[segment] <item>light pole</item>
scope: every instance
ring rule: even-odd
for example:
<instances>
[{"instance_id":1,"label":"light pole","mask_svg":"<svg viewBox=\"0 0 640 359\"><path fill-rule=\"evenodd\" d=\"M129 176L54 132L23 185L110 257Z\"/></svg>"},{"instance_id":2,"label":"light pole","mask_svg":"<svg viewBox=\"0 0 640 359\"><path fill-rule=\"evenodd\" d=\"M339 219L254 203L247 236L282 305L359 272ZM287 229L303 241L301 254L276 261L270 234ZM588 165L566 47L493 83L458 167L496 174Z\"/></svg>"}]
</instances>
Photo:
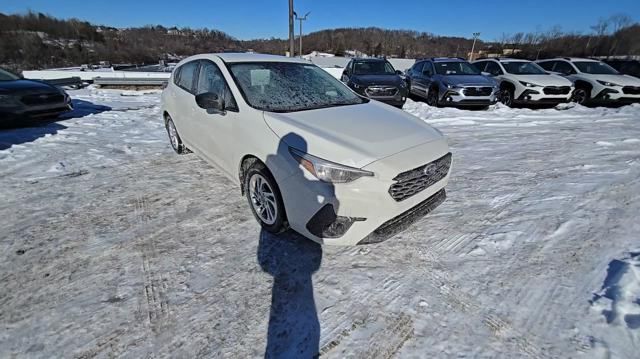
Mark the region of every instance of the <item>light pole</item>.
<instances>
[{"instance_id":1,"label":"light pole","mask_svg":"<svg viewBox=\"0 0 640 359\"><path fill-rule=\"evenodd\" d=\"M294 19L293 0L289 0L289 55L290 57L294 57L295 46L294 37Z\"/></svg>"},{"instance_id":2,"label":"light pole","mask_svg":"<svg viewBox=\"0 0 640 359\"><path fill-rule=\"evenodd\" d=\"M299 51L300 58L302 58L303 54L302 47L302 38L303 34L302 27L303 21L306 21L308 16L311 13L309 12L304 15L304 17L298 17L297 13L294 10L294 13L295 19L299 21L300 22L299 39L300 42Z\"/></svg>"},{"instance_id":3,"label":"light pole","mask_svg":"<svg viewBox=\"0 0 640 359\"><path fill-rule=\"evenodd\" d=\"M480 32L474 32L473 35L473 42L471 52L469 59L469 61L473 60L473 58L475 47L476 41L479 36L480 36Z\"/></svg>"}]
</instances>

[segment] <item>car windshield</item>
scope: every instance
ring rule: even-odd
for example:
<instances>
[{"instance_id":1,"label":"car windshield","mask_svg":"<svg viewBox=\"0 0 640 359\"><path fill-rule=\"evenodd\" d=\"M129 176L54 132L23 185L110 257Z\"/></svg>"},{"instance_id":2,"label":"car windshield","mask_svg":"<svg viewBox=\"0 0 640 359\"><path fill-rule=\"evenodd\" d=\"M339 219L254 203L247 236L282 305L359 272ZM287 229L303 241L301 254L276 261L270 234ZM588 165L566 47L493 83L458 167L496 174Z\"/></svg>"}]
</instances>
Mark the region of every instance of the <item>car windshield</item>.
<instances>
[{"instance_id":1,"label":"car windshield","mask_svg":"<svg viewBox=\"0 0 640 359\"><path fill-rule=\"evenodd\" d=\"M615 69L605 63L592 61L577 61L573 63L581 72L591 74L619 74Z\"/></svg>"},{"instance_id":2,"label":"car windshield","mask_svg":"<svg viewBox=\"0 0 640 359\"><path fill-rule=\"evenodd\" d=\"M541 67L536 64L531 62L518 61L516 62L502 62L503 67L505 68L506 72L513 74L520 75L537 75L548 74Z\"/></svg>"},{"instance_id":3,"label":"car windshield","mask_svg":"<svg viewBox=\"0 0 640 359\"><path fill-rule=\"evenodd\" d=\"M360 104L369 101L358 96L347 87L328 73L314 65L301 63L279 62L259 62L257 63L240 63L230 64L229 68L239 88L248 104L252 107L261 110L273 112L290 112L348 105Z\"/></svg>"},{"instance_id":4,"label":"car windshield","mask_svg":"<svg viewBox=\"0 0 640 359\"><path fill-rule=\"evenodd\" d=\"M1 69L0 70L0 81L11 81L20 79L20 77L9 72L5 70Z\"/></svg>"},{"instance_id":5,"label":"car windshield","mask_svg":"<svg viewBox=\"0 0 640 359\"><path fill-rule=\"evenodd\" d=\"M395 74L395 71L391 64L385 61L362 61L354 63L354 75L391 75Z\"/></svg>"},{"instance_id":6,"label":"car windshield","mask_svg":"<svg viewBox=\"0 0 640 359\"><path fill-rule=\"evenodd\" d=\"M479 75L480 73L476 68L465 62L434 62L435 69L437 74L442 75Z\"/></svg>"}]
</instances>

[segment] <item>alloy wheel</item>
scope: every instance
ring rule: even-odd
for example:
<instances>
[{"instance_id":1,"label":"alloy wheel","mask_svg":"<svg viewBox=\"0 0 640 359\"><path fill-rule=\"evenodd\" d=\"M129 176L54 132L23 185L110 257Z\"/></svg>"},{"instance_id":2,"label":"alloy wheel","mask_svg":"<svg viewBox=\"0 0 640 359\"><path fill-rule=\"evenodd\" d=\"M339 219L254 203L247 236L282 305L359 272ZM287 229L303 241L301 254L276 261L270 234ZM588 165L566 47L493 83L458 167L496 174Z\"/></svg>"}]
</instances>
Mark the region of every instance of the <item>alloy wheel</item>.
<instances>
[{"instance_id":1,"label":"alloy wheel","mask_svg":"<svg viewBox=\"0 0 640 359\"><path fill-rule=\"evenodd\" d=\"M173 150L178 150L179 146L179 139L177 131L174 124L172 120L167 121L167 127L168 133L172 147L175 149Z\"/></svg>"},{"instance_id":2,"label":"alloy wheel","mask_svg":"<svg viewBox=\"0 0 640 359\"><path fill-rule=\"evenodd\" d=\"M501 103L507 106L511 107L513 103L513 97L511 93L512 92L507 89L506 89L502 91L500 95L500 99Z\"/></svg>"},{"instance_id":3,"label":"alloy wheel","mask_svg":"<svg viewBox=\"0 0 640 359\"><path fill-rule=\"evenodd\" d=\"M428 91L427 98L427 103L429 106L436 107L437 105L438 98L438 94L436 90L435 89L431 89Z\"/></svg>"},{"instance_id":4,"label":"alloy wheel","mask_svg":"<svg viewBox=\"0 0 640 359\"><path fill-rule=\"evenodd\" d=\"M269 183L261 174L254 174L249 181L249 193L252 206L261 221L262 221L267 225L273 225L276 221L278 214L278 209L274 192Z\"/></svg>"},{"instance_id":5,"label":"alloy wheel","mask_svg":"<svg viewBox=\"0 0 640 359\"><path fill-rule=\"evenodd\" d=\"M579 104L583 104L586 102L587 98L587 91L581 88L576 88L573 95L573 101Z\"/></svg>"}]
</instances>

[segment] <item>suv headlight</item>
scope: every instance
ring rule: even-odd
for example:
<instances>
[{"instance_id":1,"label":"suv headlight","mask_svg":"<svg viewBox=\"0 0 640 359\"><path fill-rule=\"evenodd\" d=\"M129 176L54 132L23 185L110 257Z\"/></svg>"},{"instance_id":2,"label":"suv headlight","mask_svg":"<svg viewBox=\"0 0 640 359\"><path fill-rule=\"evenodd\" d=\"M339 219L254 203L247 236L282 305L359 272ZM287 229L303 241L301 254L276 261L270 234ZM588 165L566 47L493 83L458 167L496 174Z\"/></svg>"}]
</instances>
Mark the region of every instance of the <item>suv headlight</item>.
<instances>
[{"instance_id":1,"label":"suv headlight","mask_svg":"<svg viewBox=\"0 0 640 359\"><path fill-rule=\"evenodd\" d=\"M321 159L290 147L289 146L289 151L299 164L315 176L315 177L324 182L335 183L344 183L353 181L364 176L374 176L372 172L342 165Z\"/></svg>"},{"instance_id":2,"label":"suv headlight","mask_svg":"<svg viewBox=\"0 0 640 359\"><path fill-rule=\"evenodd\" d=\"M605 81L597 80L597 82L604 86L611 87L622 86L611 82Z\"/></svg>"},{"instance_id":3,"label":"suv headlight","mask_svg":"<svg viewBox=\"0 0 640 359\"><path fill-rule=\"evenodd\" d=\"M352 82L352 84L355 89L359 89L363 87L364 86L361 86L358 84L354 82Z\"/></svg>"},{"instance_id":4,"label":"suv headlight","mask_svg":"<svg viewBox=\"0 0 640 359\"><path fill-rule=\"evenodd\" d=\"M526 87L542 87L539 85L523 81L520 81L521 84Z\"/></svg>"},{"instance_id":5,"label":"suv headlight","mask_svg":"<svg viewBox=\"0 0 640 359\"><path fill-rule=\"evenodd\" d=\"M445 86L449 89L460 89L461 87L460 85L454 84L444 83Z\"/></svg>"},{"instance_id":6,"label":"suv headlight","mask_svg":"<svg viewBox=\"0 0 640 359\"><path fill-rule=\"evenodd\" d=\"M12 95L0 94L0 108L4 107L4 108L21 106L21 104L18 99L18 97Z\"/></svg>"}]
</instances>

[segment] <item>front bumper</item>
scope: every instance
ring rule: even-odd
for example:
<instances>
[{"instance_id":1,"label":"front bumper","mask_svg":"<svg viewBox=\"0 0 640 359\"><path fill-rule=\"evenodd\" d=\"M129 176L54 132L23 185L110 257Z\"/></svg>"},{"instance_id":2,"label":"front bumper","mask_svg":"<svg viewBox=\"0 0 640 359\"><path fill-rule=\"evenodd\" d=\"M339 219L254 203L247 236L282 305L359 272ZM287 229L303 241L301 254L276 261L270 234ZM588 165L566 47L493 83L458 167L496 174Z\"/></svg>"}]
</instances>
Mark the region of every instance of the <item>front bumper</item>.
<instances>
[{"instance_id":1,"label":"front bumper","mask_svg":"<svg viewBox=\"0 0 640 359\"><path fill-rule=\"evenodd\" d=\"M27 119L36 119L54 117L73 110L73 106L69 101L64 103L60 103L36 106L26 106L3 109L0 111L0 115L2 115L2 119L12 120Z\"/></svg>"},{"instance_id":2,"label":"front bumper","mask_svg":"<svg viewBox=\"0 0 640 359\"><path fill-rule=\"evenodd\" d=\"M635 103L640 103L640 94L626 93L622 88L618 87L605 87L597 92L592 98L591 101L595 103L607 104L618 103L628 104Z\"/></svg>"},{"instance_id":3,"label":"front bumper","mask_svg":"<svg viewBox=\"0 0 640 359\"><path fill-rule=\"evenodd\" d=\"M361 95L371 99L379 101L397 107L401 107L405 104L408 93L407 87L379 86L374 86L362 87L354 90Z\"/></svg>"},{"instance_id":4,"label":"front bumper","mask_svg":"<svg viewBox=\"0 0 640 359\"><path fill-rule=\"evenodd\" d=\"M389 193L390 187L395 183L394 178L400 173L434 161L449 152L446 140L442 138L401 152L363 167L376 175L372 177L363 177L349 183L332 184L319 181L304 169L283 180L279 187L283 197L289 223L294 230L319 243L330 245L355 245L361 243L372 243L388 238L407 226L389 225L390 221L411 211L411 216L403 217L409 224L418 219L441 203L444 199L440 194L429 207L420 205L441 191L449 181L449 171L444 178L429 187L414 195L401 201L394 200ZM326 209L330 206L334 217L350 219L346 232L337 238L322 238L309 222L323 210L323 215L333 215ZM370 242L362 240L369 237ZM429 211L424 211L428 207Z\"/></svg>"},{"instance_id":5,"label":"front bumper","mask_svg":"<svg viewBox=\"0 0 640 359\"><path fill-rule=\"evenodd\" d=\"M468 86L470 87L465 87L446 89L442 89L440 90L442 94L439 101L441 105L457 107L472 106L487 106L495 104L498 101L497 90L493 89L489 95L472 95L466 94L468 89L474 89L478 87L488 87L486 86Z\"/></svg>"},{"instance_id":6,"label":"front bumper","mask_svg":"<svg viewBox=\"0 0 640 359\"><path fill-rule=\"evenodd\" d=\"M561 88L565 89L566 93L560 93L554 94L553 88L550 91L551 85L545 89L545 87L537 87L527 88L521 92L514 102L520 104L553 104L566 103L570 101L573 92L573 88L568 86L561 86Z\"/></svg>"}]
</instances>

